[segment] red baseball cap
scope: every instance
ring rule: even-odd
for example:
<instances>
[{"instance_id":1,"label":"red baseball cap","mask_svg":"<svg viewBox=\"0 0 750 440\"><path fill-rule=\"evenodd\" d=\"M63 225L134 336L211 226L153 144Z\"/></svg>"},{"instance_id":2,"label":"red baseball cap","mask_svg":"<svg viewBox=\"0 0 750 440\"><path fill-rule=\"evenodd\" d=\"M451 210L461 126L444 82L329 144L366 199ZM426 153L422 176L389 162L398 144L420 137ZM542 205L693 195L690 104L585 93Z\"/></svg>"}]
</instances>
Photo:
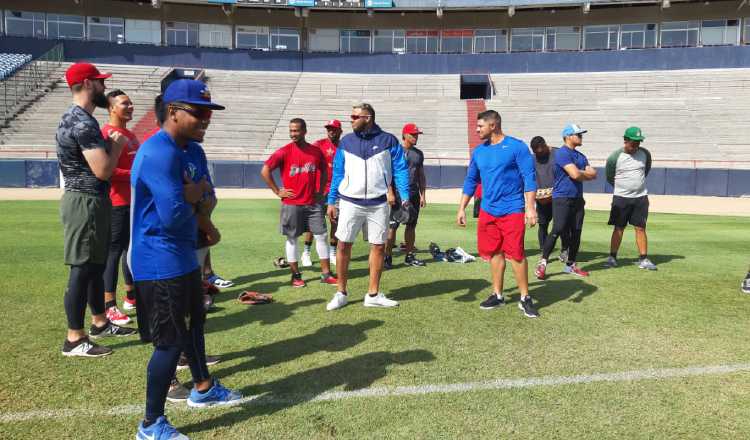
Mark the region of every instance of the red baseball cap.
<instances>
[{"instance_id":1,"label":"red baseball cap","mask_svg":"<svg viewBox=\"0 0 750 440\"><path fill-rule=\"evenodd\" d=\"M418 128L416 124L412 123L408 123L403 127L402 132L402 134L423 134L423 132Z\"/></svg>"},{"instance_id":2,"label":"red baseball cap","mask_svg":"<svg viewBox=\"0 0 750 440\"><path fill-rule=\"evenodd\" d=\"M342 125L340 121L336 119L331 119L333 120L329 120L324 126L326 128L332 127L336 128L340 130L342 129Z\"/></svg>"},{"instance_id":3,"label":"red baseball cap","mask_svg":"<svg viewBox=\"0 0 750 440\"><path fill-rule=\"evenodd\" d=\"M65 74L66 80L69 87L82 82L86 79L106 79L112 77L111 73L101 73L93 64L87 63L75 63L68 68Z\"/></svg>"}]
</instances>

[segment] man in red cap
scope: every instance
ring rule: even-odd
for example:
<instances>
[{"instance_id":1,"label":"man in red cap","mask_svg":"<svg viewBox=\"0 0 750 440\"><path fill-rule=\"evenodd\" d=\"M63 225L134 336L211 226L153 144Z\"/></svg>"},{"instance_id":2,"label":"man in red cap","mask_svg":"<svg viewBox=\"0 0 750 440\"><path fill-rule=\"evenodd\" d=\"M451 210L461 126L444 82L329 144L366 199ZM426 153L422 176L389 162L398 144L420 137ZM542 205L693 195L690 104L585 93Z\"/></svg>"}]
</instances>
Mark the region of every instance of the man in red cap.
<instances>
[{"instance_id":1,"label":"man in red cap","mask_svg":"<svg viewBox=\"0 0 750 440\"><path fill-rule=\"evenodd\" d=\"M320 149L325 157L327 164L327 180L325 189L323 193L326 201L330 188L332 175L333 160L336 153L342 132L342 125L340 121L336 119L331 119L325 125L327 133L327 137L315 141L312 145ZM311 255L311 249L313 237L311 232L307 231L304 235L304 248L301 259L303 267L307 267L312 266ZM335 265L336 257L336 249L338 241L335 235L337 224L335 219L330 220L331 226L329 234L330 240L330 246L329 257L331 264ZM324 213L327 208L324 206Z\"/></svg>"},{"instance_id":2,"label":"man in red cap","mask_svg":"<svg viewBox=\"0 0 750 440\"><path fill-rule=\"evenodd\" d=\"M392 252L396 238L396 231L401 223L405 224L404 238L405 242L405 264L409 266L421 267L425 266L424 261L417 259L414 253L415 233L420 208L425 206L426 202L425 192L426 188L426 180L424 172L424 153L416 147L419 135L423 133L414 123L407 123L402 130L402 146L407 164L409 176L409 209L401 207L401 202L395 193L392 186L389 188L388 199L392 208L391 212L385 256L384 267L389 270L392 266Z\"/></svg>"},{"instance_id":3,"label":"man in red cap","mask_svg":"<svg viewBox=\"0 0 750 440\"><path fill-rule=\"evenodd\" d=\"M107 108L104 80L112 75L100 73L96 67L87 63L75 63L66 72L66 79L73 96L73 105L63 114L56 133L57 153L60 169L63 175L65 192L61 200L61 214L64 231L64 254L65 264L70 266L70 273L64 301L68 324L68 331L61 353L66 356L100 357L111 354L112 350L96 344L89 340L107 336L125 336L135 334L135 330L118 326L109 321L105 316L103 275L109 247L112 204L109 195L110 185L109 181L116 167L123 148L129 140L121 133L113 130L105 140L96 119L91 115L96 107ZM92 322L88 337L84 330L85 307L88 302L92 315Z\"/></svg>"}]
</instances>

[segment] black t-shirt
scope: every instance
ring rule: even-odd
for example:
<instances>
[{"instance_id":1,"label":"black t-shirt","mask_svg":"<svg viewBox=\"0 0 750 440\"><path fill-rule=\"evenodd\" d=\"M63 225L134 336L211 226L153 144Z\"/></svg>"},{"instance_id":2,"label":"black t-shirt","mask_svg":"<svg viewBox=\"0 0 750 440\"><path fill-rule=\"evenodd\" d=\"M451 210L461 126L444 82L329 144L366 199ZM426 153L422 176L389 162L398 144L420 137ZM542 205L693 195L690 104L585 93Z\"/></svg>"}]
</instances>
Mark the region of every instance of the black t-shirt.
<instances>
[{"instance_id":1,"label":"black t-shirt","mask_svg":"<svg viewBox=\"0 0 750 440\"><path fill-rule=\"evenodd\" d=\"M541 160L535 154L535 167L537 187L539 189L544 189L553 188L554 184L554 156L558 148L552 147L549 155Z\"/></svg>"},{"instance_id":2,"label":"black t-shirt","mask_svg":"<svg viewBox=\"0 0 750 440\"><path fill-rule=\"evenodd\" d=\"M420 183L418 170L422 169L424 165L424 155L422 151L415 147L412 147L408 149L403 147L405 159L407 163L409 175L409 190L410 198L414 198L419 197L420 191Z\"/></svg>"},{"instance_id":3,"label":"black t-shirt","mask_svg":"<svg viewBox=\"0 0 750 440\"><path fill-rule=\"evenodd\" d=\"M56 133L57 153L60 169L64 178L65 190L87 193L100 196L109 194L109 182L100 180L93 173L83 154L84 150L103 148L109 154L110 145L103 138L98 121L93 116L77 105L73 105L63 114Z\"/></svg>"}]
</instances>

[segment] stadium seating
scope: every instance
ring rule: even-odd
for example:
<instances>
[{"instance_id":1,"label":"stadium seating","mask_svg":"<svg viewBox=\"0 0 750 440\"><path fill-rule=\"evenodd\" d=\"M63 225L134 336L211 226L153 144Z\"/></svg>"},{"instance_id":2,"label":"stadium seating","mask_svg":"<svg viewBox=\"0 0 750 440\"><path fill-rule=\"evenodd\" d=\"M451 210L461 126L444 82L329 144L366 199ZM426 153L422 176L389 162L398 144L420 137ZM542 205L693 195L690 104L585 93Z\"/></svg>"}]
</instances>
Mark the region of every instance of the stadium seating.
<instances>
[{"instance_id":1,"label":"stadium seating","mask_svg":"<svg viewBox=\"0 0 750 440\"><path fill-rule=\"evenodd\" d=\"M2 80L13 75L17 71L24 65L32 60L32 55L27 54L0 53L0 80Z\"/></svg>"},{"instance_id":2,"label":"stadium seating","mask_svg":"<svg viewBox=\"0 0 750 440\"><path fill-rule=\"evenodd\" d=\"M501 112L506 132L529 142L534 135L543 135L550 145L560 145L559 132L567 122L576 122L588 130L583 149L596 165L601 165L611 151L621 146L623 130L630 125L640 125L647 137L646 146L651 149L660 166L692 167L699 161L701 167L744 167L740 162L750 163L750 125L743 123L749 104L748 69L700 70L596 73L517 74L492 75L495 94L485 105ZM419 144L428 158L446 164L466 164L469 129L474 124L467 115L466 103L460 100L459 75L365 75L353 74L227 71L210 69L205 73L214 99L228 107L226 112L216 112L204 143L209 159L260 160L288 141L288 120L294 117L304 117L308 123L308 140L324 137L323 123L332 118L341 119L347 132L352 104L364 101L372 103L376 110L377 122L385 129L399 136L402 124L413 121L425 131ZM5 127L0 127L0 156L40 157L27 152L43 152L54 158L54 135L60 115L70 103L70 96L60 73L59 85ZM114 72L107 88L122 88L136 101L136 121L150 109L166 68L144 66L102 65L100 69ZM106 119L106 112L97 111L96 115L103 124Z\"/></svg>"}]
</instances>

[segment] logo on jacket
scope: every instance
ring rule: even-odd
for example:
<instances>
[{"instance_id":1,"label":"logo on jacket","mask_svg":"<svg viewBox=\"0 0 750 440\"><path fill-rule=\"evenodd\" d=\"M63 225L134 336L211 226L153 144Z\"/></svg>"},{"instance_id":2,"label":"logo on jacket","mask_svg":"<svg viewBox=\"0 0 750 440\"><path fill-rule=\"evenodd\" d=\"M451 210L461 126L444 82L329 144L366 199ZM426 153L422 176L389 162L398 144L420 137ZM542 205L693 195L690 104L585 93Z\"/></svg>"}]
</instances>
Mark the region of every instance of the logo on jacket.
<instances>
[{"instance_id":1,"label":"logo on jacket","mask_svg":"<svg viewBox=\"0 0 750 440\"><path fill-rule=\"evenodd\" d=\"M291 166L289 172L290 177L293 177L298 174L305 173L312 173L317 171L317 166L313 163L307 163L302 166Z\"/></svg>"},{"instance_id":2,"label":"logo on jacket","mask_svg":"<svg viewBox=\"0 0 750 440\"><path fill-rule=\"evenodd\" d=\"M375 150L379 148L380 147L376 145L372 147L372 150Z\"/></svg>"},{"instance_id":3,"label":"logo on jacket","mask_svg":"<svg viewBox=\"0 0 750 440\"><path fill-rule=\"evenodd\" d=\"M189 162L186 167L186 171L188 175L188 176L191 180L195 180L197 173L197 168L193 163Z\"/></svg>"}]
</instances>

